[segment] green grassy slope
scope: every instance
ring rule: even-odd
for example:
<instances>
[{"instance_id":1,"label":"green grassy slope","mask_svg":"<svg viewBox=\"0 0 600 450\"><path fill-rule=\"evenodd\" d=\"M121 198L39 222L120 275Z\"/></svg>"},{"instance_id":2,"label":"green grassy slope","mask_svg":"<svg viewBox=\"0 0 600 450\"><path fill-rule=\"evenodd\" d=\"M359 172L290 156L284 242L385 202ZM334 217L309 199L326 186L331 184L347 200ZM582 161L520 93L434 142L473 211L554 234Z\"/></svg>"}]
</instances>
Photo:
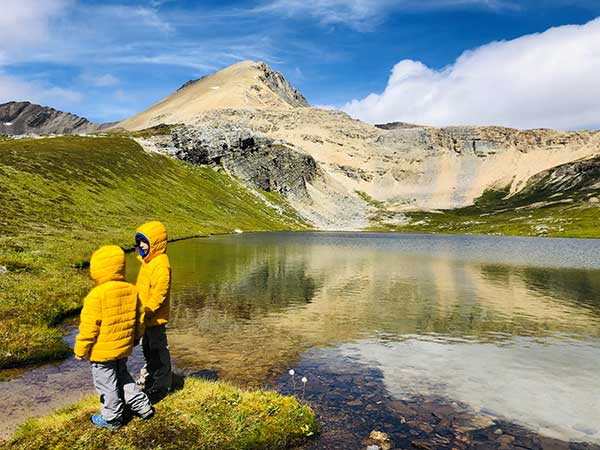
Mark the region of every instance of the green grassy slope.
<instances>
[{"instance_id":1,"label":"green grassy slope","mask_svg":"<svg viewBox=\"0 0 600 450\"><path fill-rule=\"evenodd\" d=\"M147 153L133 140L122 137L60 137L56 138L7 140L0 141L0 263L10 271L0 277L0 369L59 357L69 350L62 342L62 331L55 326L66 316L78 310L83 297L91 286L86 265L92 251L101 245L111 243L131 248L135 228L147 220L161 220L167 225L170 239L213 233L227 233L237 228L248 231L303 229L307 227L282 198L274 194L253 192L229 176L209 168L196 167L156 154Z\"/></svg>"},{"instance_id":2,"label":"green grassy slope","mask_svg":"<svg viewBox=\"0 0 600 450\"><path fill-rule=\"evenodd\" d=\"M37 449L46 448L71 450L76 449L191 449L282 449L302 443L319 430L314 412L294 398L263 391L245 392L224 383L187 379L183 390L171 395L156 405L156 416L148 421L135 418L129 424L117 431L95 429L89 422L89 416L98 411L99 405L97 397L91 398L49 416L28 421L20 428L6 445L6 449Z\"/></svg>"}]
</instances>

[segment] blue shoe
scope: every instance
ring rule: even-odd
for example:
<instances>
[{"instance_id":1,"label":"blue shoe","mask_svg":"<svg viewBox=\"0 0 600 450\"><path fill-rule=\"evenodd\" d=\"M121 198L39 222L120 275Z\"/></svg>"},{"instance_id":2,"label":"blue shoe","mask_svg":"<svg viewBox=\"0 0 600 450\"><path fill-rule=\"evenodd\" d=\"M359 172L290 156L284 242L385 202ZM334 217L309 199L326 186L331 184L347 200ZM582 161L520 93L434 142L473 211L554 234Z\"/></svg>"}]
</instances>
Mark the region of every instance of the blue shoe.
<instances>
[{"instance_id":1,"label":"blue shoe","mask_svg":"<svg viewBox=\"0 0 600 450\"><path fill-rule=\"evenodd\" d=\"M106 428L112 430L118 430L121 426L120 424L116 423L110 423L106 421L102 415L98 414L93 414L90 418L91 421L93 425L99 428Z\"/></svg>"}]
</instances>

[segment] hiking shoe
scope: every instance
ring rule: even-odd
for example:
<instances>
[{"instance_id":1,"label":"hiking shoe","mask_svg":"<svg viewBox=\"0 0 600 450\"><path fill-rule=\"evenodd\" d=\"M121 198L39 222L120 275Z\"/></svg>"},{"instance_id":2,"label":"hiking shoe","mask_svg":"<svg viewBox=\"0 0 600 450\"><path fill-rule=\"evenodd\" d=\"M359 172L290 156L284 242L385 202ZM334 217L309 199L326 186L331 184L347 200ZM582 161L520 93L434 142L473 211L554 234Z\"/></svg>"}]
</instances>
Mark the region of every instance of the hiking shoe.
<instances>
[{"instance_id":1,"label":"hiking shoe","mask_svg":"<svg viewBox=\"0 0 600 450\"><path fill-rule=\"evenodd\" d=\"M144 390L144 392L147 396L151 403L152 404L158 403L160 401L165 398L168 394L168 390L164 388L156 388L152 389Z\"/></svg>"},{"instance_id":2,"label":"hiking shoe","mask_svg":"<svg viewBox=\"0 0 600 450\"><path fill-rule=\"evenodd\" d=\"M140 417L145 420L148 420L154 417L155 413L155 412L154 408L151 408L148 413L143 414L139 414L139 418Z\"/></svg>"},{"instance_id":3,"label":"hiking shoe","mask_svg":"<svg viewBox=\"0 0 600 450\"><path fill-rule=\"evenodd\" d=\"M105 420L103 416L99 414L93 414L90 418L91 421L93 425L99 428L106 428L112 430L117 430L122 426L118 423L111 423Z\"/></svg>"}]
</instances>

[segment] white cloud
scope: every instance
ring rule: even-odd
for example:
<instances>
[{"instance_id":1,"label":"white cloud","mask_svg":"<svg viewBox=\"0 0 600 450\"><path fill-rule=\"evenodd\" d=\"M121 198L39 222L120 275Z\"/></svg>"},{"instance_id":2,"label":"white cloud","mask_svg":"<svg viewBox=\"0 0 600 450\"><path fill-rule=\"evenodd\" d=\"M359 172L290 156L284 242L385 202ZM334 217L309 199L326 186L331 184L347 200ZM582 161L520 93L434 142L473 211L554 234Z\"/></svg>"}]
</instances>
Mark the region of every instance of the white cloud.
<instances>
[{"instance_id":1,"label":"white cloud","mask_svg":"<svg viewBox=\"0 0 600 450\"><path fill-rule=\"evenodd\" d=\"M166 47L164 38L175 30L173 26L156 7L121 4L86 4L78 0L2 0L2 7L6 2L9 4L5 14L0 15L0 65L40 63L84 65L102 63L105 56L123 53L133 54L144 46L145 50Z\"/></svg>"},{"instance_id":2,"label":"white cloud","mask_svg":"<svg viewBox=\"0 0 600 450\"><path fill-rule=\"evenodd\" d=\"M96 87L112 87L118 85L121 81L116 77L110 73L102 74L96 74L88 72L85 72L81 74L80 78L85 84Z\"/></svg>"},{"instance_id":3,"label":"white cloud","mask_svg":"<svg viewBox=\"0 0 600 450\"><path fill-rule=\"evenodd\" d=\"M84 97L80 92L73 90L50 85L42 81L26 82L14 77L7 76L0 73L0 103L11 101L27 101L44 105L50 105L57 108L64 109L80 104Z\"/></svg>"},{"instance_id":4,"label":"white cloud","mask_svg":"<svg viewBox=\"0 0 600 450\"><path fill-rule=\"evenodd\" d=\"M440 70L434 70L417 61L404 60L395 65L384 92L380 94L373 93L362 99L349 102L341 108L354 117L373 123L401 121L434 125L502 125L522 128L549 127L564 129L592 127L600 127L600 17L586 24L556 27L539 34L528 35L509 41L494 42L464 53L451 65Z\"/></svg>"},{"instance_id":5,"label":"white cloud","mask_svg":"<svg viewBox=\"0 0 600 450\"><path fill-rule=\"evenodd\" d=\"M72 4L72 0L2 0L2 12L0 15L0 50L13 48L34 46L44 42L48 38L51 22L63 13Z\"/></svg>"},{"instance_id":6,"label":"white cloud","mask_svg":"<svg viewBox=\"0 0 600 450\"><path fill-rule=\"evenodd\" d=\"M272 13L289 17L298 16L313 17L319 20L324 25L344 24L360 31L367 31L371 29L383 18L386 13L396 11L411 11L465 7L480 7L492 9L518 8L517 4L512 0L270 0L259 7L254 11Z\"/></svg>"}]
</instances>

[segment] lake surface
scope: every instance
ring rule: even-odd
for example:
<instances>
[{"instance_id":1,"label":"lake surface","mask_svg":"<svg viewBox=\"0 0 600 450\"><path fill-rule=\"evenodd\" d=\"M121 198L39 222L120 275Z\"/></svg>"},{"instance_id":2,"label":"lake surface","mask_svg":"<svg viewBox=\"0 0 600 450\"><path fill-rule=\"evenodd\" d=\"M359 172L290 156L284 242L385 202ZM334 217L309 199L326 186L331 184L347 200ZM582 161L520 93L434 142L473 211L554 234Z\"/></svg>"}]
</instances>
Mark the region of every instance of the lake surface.
<instances>
[{"instance_id":1,"label":"lake surface","mask_svg":"<svg viewBox=\"0 0 600 450\"><path fill-rule=\"evenodd\" d=\"M449 404L556 439L600 444L600 240L588 240L362 233L266 233L193 239L168 244L173 273L172 304L169 340L175 365L188 371L215 370L219 377L249 387L268 386L301 396L332 412L359 408L357 414L369 414L362 385L369 385L388 402ZM1 410L0 421L14 429L14 416L21 418L70 402L91 389L89 367L70 361L40 368L0 384ZM366 429L385 421L388 432L395 433L393 419L378 418L364 422ZM128 256L128 277L134 278L138 267L133 255ZM294 367L298 374L292 379L287 371ZM139 366L139 353L134 354L132 363ZM309 379L304 388L299 378L304 375Z\"/></svg>"}]
</instances>

